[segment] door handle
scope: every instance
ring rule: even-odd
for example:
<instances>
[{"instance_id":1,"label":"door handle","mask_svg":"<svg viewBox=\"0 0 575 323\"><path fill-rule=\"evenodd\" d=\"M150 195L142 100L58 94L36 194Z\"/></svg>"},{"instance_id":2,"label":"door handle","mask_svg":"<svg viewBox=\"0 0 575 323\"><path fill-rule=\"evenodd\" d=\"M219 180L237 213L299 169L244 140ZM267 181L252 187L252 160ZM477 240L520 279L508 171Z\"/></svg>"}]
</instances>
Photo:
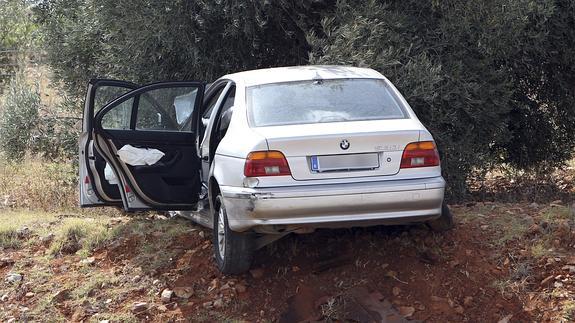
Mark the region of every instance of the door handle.
<instances>
[{"instance_id":1,"label":"door handle","mask_svg":"<svg viewBox=\"0 0 575 323\"><path fill-rule=\"evenodd\" d=\"M207 161L205 162L209 161L209 156L202 156L201 160L202 158L202 161Z\"/></svg>"}]
</instances>

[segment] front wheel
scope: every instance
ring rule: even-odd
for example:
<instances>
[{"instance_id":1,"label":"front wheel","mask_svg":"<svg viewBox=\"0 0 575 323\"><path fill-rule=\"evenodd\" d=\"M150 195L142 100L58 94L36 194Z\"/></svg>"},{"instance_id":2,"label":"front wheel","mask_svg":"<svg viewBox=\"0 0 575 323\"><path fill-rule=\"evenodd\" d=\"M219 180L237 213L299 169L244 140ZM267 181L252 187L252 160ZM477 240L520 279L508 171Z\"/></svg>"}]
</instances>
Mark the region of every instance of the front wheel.
<instances>
[{"instance_id":1,"label":"front wheel","mask_svg":"<svg viewBox=\"0 0 575 323\"><path fill-rule=\"evenodd\" d=\"M444 232L449 230L454 227L453 218L448 206L445 202L442 205L442 209L440 217L436 219L427 222L427 224L431 229L432 231L439 232Z\"/></svg>"},{"instance_id":2,"label":"front wheel","mask_svg":"<svg viewBox=\"0 0 575 323\"><path fill-rule=\"evenodd\" d=\"M253 257L254 251L254 240L253 236L247 233L241 233L232 231L229 227L226 209L221 194L218 194L215 200L214 211L214 225L213 238L214 252L217 265L221 272L225 274L240 274L249 270Z\"/></svg>"}]
</instances>

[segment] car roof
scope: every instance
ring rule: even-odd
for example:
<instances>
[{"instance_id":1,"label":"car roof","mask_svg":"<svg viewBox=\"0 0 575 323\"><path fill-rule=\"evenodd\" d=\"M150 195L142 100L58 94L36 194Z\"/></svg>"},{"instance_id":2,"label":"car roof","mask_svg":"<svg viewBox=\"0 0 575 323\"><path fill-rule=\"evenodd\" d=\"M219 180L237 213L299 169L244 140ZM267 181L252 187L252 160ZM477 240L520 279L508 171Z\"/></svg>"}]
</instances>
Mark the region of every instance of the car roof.
<instances>
[{"instance_id":1,"label":"car roof","mask_svg":"<svg viewBox=\"0 0 575 323\"><path fill-rule=\"evenodd\" d=\"M307 66L302 66L282 67L245 71L224 76L223 78L232 80L236 82L243 82L246 87L257 85L275 83L321 79L367 78L384 79L383 75L372 69L347 66L327 65L309 65Z\"/></svg>"}]
</instances>

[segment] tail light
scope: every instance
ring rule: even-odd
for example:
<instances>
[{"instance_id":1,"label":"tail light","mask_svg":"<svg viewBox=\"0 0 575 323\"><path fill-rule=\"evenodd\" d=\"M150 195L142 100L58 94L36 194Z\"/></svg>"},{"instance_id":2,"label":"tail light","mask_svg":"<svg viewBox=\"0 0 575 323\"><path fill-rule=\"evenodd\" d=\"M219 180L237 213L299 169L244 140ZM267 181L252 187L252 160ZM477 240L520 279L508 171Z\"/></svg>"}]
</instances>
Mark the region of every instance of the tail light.
<instances>
[{"instance_id":1,"label":"tail light","mask_svg":"<svg viewBox=\"0 0 575 323\"><path fill-rule=\"evenodd\" d=\"M286 158L280 151L256 151L248 154L244 169L244 175L247 177L278 176L287 175L292 175Z\"/></svg>"},{"instance_id":2,"label":"tail light","mask_svg":"<svg viewBox=\"0 0 575 323\"><path fill-rule=\"evenodd\" d=\"M401 168L413 168L422 167L439 166L440 162L439 154L436 147L435 143L432 141L424 141L420 142L414 142L407 145L403 152L401 163Z\"/></svg>"}]
</instances>

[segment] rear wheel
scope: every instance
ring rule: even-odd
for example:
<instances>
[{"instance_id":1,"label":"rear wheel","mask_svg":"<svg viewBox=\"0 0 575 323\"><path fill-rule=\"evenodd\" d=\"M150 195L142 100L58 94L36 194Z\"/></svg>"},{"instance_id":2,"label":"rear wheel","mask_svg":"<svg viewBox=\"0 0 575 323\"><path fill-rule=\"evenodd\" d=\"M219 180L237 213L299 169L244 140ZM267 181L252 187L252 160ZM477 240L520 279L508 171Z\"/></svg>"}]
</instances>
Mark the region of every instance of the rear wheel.
<instances>
[{"instance_id":1,"label":"rear wheel","mask_svg":"<svg viewBox=\"0 0 575 323\"><path fill-rule=\"evenodd\" d=\"M436 219L427 222L427 224L433 231L438 232L444 232L449 230L453 228L454 224L452 215L445 201L442 205L442 209L440 217Z\"/></svg>"},{"instance_id":2,"label":"rear wheel","mask_svg":"<svg viewBox=\"0 0 575 323\"><path fill-rule=\"evenodd\" d=\"M216 262L221 272L225 274L239 274L249 270L253 258L254 250L254 240L253 236L247 233L241 233L232 231L229 227L226 209L221 194L218 194L215 200L214 211L214 224L213 239L214 251Z\"/></svg>"}]
</instances>

